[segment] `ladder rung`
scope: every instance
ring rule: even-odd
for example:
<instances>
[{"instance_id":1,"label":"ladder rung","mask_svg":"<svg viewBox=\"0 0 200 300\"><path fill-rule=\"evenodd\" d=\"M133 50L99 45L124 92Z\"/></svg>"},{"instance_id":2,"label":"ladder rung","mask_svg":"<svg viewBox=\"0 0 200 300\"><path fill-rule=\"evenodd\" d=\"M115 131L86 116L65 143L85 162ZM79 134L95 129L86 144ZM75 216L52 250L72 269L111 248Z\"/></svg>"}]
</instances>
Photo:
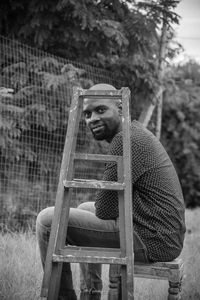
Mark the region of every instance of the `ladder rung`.
<instances>
[{"instance_id":1,"label":"ladder rung","mask_svg":"<svg viewBox=\"0 0 200 300\"><path fill-rule=\"evenodd\" d=\"M109 264L113 264L126 265L127 263L127 259L125 258L114 258L116 257L111 258L104 256L106 257L102 257L96 256L98 257L90 256L82 256L66 255L67 256L53 254L53 258L52 261L55 262L61 262L80 263L92 263Z\"/></svg>"},{"instance_id":2,"label":"ladder rung","mask_svg":"<svg viewBox=\"0 0 200 300\"><path fill-rule=\"evenodd\" d=\"M73 154L74 159L81 160L82 160L99 161L103 163L106 162L122 162L123 158L122 156L112 155L107 155L95 154L79 153L77 152Z\"/></svg>"},{"instance_id":3,"label":"ladder rung","mask_svg":"<svg viewBox=\"0 0 200 300\"><path fill-rule=\"evenodd\" d=\"M113 248L91 247L83 247L71 246L69 245L59 251L59 255L54 254L53 257L53 261L56 262L73 262L98 263L117 264L126 265L127 261L127 257L120 257L122 256L121 251L120 249Z\"/></svg>"},{"instance_id":4,"label":"ladder rung","mask_svg":"<svg viewBox=\"0 0 200 300\"><path fill-rule=\"evenodd\" d=\"M120 98L121 100L122 94L122 90L87 90L82 89L80 92L80 96L81 95L85 97L100 98L104 97L107 98L118 99Z\"/></svg>"},{"instance_id":5,"label":"ladder rung","mask_svg":"<svg viewBox=\"0 0 200 300\"><path fill-rule=\"evenodd\" d=\"M64 186L70 188L87 188L94 189L111 190L124 190L125 186L125 184L123 183L107 181L95 180L79 179L75 179L71 181L65 180L63 182Z\"/></svg>"},{"instance_id":6,"label":"ladder rung","mask_svg":"<svg viewBox=\"0 0 200 300\"><path fill-rule=\"evenodd\" d=\"M122 256L121 251L119 248L110 248L96 247L92 247L74 246L68 245L61 249L59 250L59 254L65 255L70 253L78 253L78 257L79 255L80 251L82 255L86 255L87 257L88 253L89 253L93 255L98 256L98 255L102 256L102 252L104 257L106 255L109 257L116 257L120 258Z\"/></svg>"},{"instance_id":7,"label":"ladder rung","mask_svg":"<svg viewBox=\"0 0 200 300\"><path fill-rule=\"evenodd\" d=\"M88 263L94 263L111 264L115 264L126 265L127 263L127 258L125 257L121 257L121 251L118 249L98 248L80 247L68 246L63 249L60 250L60 254L53 254L53 262L68 262L75 263L79 262Z\"/></svg>"}]
</instances>

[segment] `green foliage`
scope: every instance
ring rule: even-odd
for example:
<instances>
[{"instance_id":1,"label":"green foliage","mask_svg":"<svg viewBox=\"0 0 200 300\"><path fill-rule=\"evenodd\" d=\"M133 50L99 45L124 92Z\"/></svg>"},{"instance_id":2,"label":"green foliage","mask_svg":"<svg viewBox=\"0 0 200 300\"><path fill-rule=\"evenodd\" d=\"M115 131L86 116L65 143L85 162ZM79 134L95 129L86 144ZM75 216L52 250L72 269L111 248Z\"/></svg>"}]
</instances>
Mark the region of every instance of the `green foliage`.
<instances>
[{"instance_id":1,"label":"green foliage","mask_svg":"<svg viewBox=\"0 0 200 300\"><path fill-rule=\"evenodd\" d=\"M177 66L176 75L176 79L178 80L182 79L186 80L187 83L191 82L197 86L200 86L200 66L196 61L191 59L192 60L190 60L184 64L180 66Z\"/></svg>"},{"instance_id":2,"label":"green foliage","mask_svg":"<svg viewBox=\"0 0 200 300\"><path fill-rule=\"evenodd\" d=\"M172 0L166 1L161 0L141 2L136 1L104 0L84 0L80 1L70 0L54 0L28 1L20 0L16 3L12 0L7 1L3 0L0 16L0 33L9 36L13 36L29 44L43 49L54 54L109 70L119 78L123 78L127 86L131 87L133 93L141 93L142 98L151 97L159 83L157 76L157 64L159 52L159 31L164 15L169 29L172 23L178 23L178 17L173 11L179 1Z\"/></svg>"},{"instance_id":3,"label":"green foliage","mask_svg":"<svg viewBox=\"0 0 200 300\"><path fill-rule=\"evenodd\" d=\"M200 184L199 186L200 178L200 103L199 99L200 95L200 89L195 82L199 78L199 74L196 70L200 70L200 66L198 64L192 65L187 63L181 67L173 68L172 70L176 85L176 89L175 92L166 95L166 100L164 104L162 138L164 144L175 164L181 183L183 190L185 201L187 207L195 207L200 205ZM196 71L188 73L188 67L191 71L192 68ZM197 75L196 80L192 80L195 73Z\"/></svg>"},{"instance_id":4,"label":"green foliage","mask_svg":"<svg viewBox=\"0 0 200 300\"><path fill-rule=\"evenodd\" d=\"M11 228L16 230L28 224L31 219L35 220L35 214L30 212L38 211L38 207L41 208L54 203L62 155L68 120L68 111L70 106L73 86L79 86L85 88L89 88L95 81L97 76L95 68L90 68L81 64L82 68L76 66L67 60L61 59L33 49L11 40L0 37L2 41L0 45L0 64L1 66L0 79L0 189L1 193L0 202L2 209L0 215L0 220L6 221L7 225ZM85 123L81 122L81 126L78 136L78 146L82 149L89 146L96 151L98 147L102 150L100 145L94 145L85 128ZM77 201L81 201L84 195L80 194L75 197ZM101 76L106 80L106 74L102 72ZM106 81L112 82L111 75ZM80 168L76 168L78 173Z\"/></svg>"},{"instance_id":5,"label":"green foliage","mask_svg":"<svg viewBox=\"0 0 200 300\"><path fill-rule=\"evenodd\" d=\"M1 67L0 80L0 97L0 163L1 167L0 174L0 189L4 196L0 201L2 209L9 214L11 210L7 208L7 203L6 190L9 194L13 189L15 192L14 200L15 208L14 214L22 214L22 203L23 193L17 196L17 191L22 183L26 185L30 182L37 184L40 180L40 186L44 188L43 203L51 190L51 199L56 187L68 119L68 110L71 102L72 88L75 86L85 87L92 84L92 80L88 78L85 70L76 67L70 63L42 53L34 55L33 49L25 47L21 44L2 39L0 62ZM16 178L19 178L21 183L17 184ZM31 198L28 192L26 200ZM84 127L81 132L84 133ZM6 212L3 216L6 218Z\"/></svg>"},{"instance_id":6,"label":"green foliage","mask_svg":"<svg viewBox=\"0 0 200 300\"><path fill-rule=\"evenodd\" d=\"M59 132L66 128L67 122L68 109L71 100L72 86L77 85L82 86L81 76L85 74L85 71L74 67L72 64L59 63L56 59L50 57L40 58L33 57L31 61L22 61L12 64L7 65L2 69L1 82L9 86L9 90L5 88L0 90L0 107L1 121L0 125L1 137L0 141L1 151L1 155L8 156L14 160L27 155L28 151L28 146L31 153L32 146L30 142L26 143L24 140L26 136L30 135L33 129L44 130L42 131L54 135L54 141L58 138ZM6 61L2 59L1 64L5 65ZM12 89L13 94L8 92ZM30 154L26 158L30 159ZM35 143L35 137L32 142Z\"/></svg>"},{"instance_id":7,"label":"green foliage","mask_svg":"<svg viewBox=\"0 0 200 300\"><path fill-rule=\"evenodd\" d=\"M106 69L112 72L116 78L123 78L124 84L130 86L133 93L149 99L159 84L157 76L157 59L159 51L159 36L157 30L161 23L163 14L167 13L167 23L176 22L174 15L170 9L174 8L176 1L159 1L148 4L141 3L137 4L133 1L106 0L96 1L91 0L83 1L64 0L30 1L19 0L16 4L13 0L5 1L1 3L0 18L0 33L20 39L31 45L37 46L50 52L56 54ZM67 108L70 102L71 90L73 85L90 86L85 76L85 70L79 69L70 64L65 65L53 57L35 57L31 51L26 52L20 47L11 50L10 45L5 43L5 45L0 45L2 75L0 79L0 85L14 89L14 94L9 97L1 97L1 107L3 117L1 126L2 134L1 140L2 150L1 154L14 160L24 156L30 161L36 159L32 153L36 142L42 147L42 137L52 141L50 150L55 151L56 143L67 124ZM35 136L31 140L28 136ZM3 154L3 148L7 150Z\"/></svg>"}]
</instances>

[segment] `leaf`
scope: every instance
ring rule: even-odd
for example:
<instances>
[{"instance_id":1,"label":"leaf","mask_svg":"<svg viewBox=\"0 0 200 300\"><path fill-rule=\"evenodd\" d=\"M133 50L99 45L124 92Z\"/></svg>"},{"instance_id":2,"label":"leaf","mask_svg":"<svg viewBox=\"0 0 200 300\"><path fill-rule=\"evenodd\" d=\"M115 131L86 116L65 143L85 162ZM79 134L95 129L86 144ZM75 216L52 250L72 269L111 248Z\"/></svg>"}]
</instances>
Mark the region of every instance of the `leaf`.
<instances>
[{"instance_id":1,"label":"leaf","mask_svg":"<svg viewBox=\"0 0 200 300\"><path fill-rule=\"evenodd\" d=\"M26 64L23 62L16 62L18 63L11 64L8 66L3 68L3 72L8 75L15 73L20 71L24 73L26 69Z\"/></svg>"},{"instance_id":2,"label":"leaf","mask_svg":"<svg viewBox=\"0 0 200 300\"><path fill-rule=\"evenodd\" d=\"M14 90L10 88L0 87L0 97L8 98L12 98L13 96Z\"/></svg>"},{"instance_id":3,"label":"leaf","mask_svg":"<svg viewBox=\"0 0 200 300\"><path fill-rule=\"evenodd\" d=\"M55 91L60 85L68 84L69 83L69 79L68 74L58 75L51 74L46 72L41 72L39 73L42 77L43 85L47 90L51 90L51 89Z\"/></svg>"},{"instance_id":4,"label":"leaf","mask_svg":"<svg viewBox=\"0 0 200 300\"><path fill-rule=\"evenodd\" d=\"M125 45L125 46L129 45L129 42L124 33L122 25L118 22L117 21L102 19L104 20L98 21L97 20L97 25L98 23L101 29L102 29L104 33L108 38L112 38L117 42L119 46Z\"/></svg>"},{"instance_id":5,"label":"leaf","mask_svg":"<svg viewBox=\"0 0 200 300\"><path fill-rule=\"evenodd\" d=\"M86 72L84 69L77 68L75 67L71 64L66 64L61 68L61 72L62 74L64 73L68 73L70 72L75 74L76 75L81 76L87 73Z\"/></svg>"},{"instance_id":6,"label":"leaf","mask_svg":"<svg viewBox=\"0 0 200 300\"><path fill-rule=\"evenodd\" d=\"M6 120L5 118L1 118L0 121L0 128L4 130L11 130L13 125L13 121L11 120Z\"/></svg>"},{"instance_id":7,"label":"leaf","mask_svg":"<svg viewBox=\"0 0 200 300\"><path fill-rule=\"evenodd\" d=\"M8 112L16 114L22 114L24 111L24 109L20 107L13 105L9 105L1 103L0 104L0 113L4 112Z\"/></svg>"}]
</instances>

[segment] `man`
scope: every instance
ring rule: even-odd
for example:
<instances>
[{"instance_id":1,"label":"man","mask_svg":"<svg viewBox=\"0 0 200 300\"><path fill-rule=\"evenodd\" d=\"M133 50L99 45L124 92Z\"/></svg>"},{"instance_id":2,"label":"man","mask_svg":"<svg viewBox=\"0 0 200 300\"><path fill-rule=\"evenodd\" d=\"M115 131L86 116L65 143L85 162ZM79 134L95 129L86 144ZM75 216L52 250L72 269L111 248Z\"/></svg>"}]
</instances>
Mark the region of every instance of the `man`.
<instances>
[{"instance_id":1,"label":"man","mask_svg":"<svg viewBox=\"0 0 200 300\"><path fill-rule=\"evenodd\" d=\"M170 261L176 258L182 250L185 230L183 197L179 181L175 170L171 161L163 147L157 138L140 124L136 121L133 121L131 127L132 184L133 190L133 235L135 260L145 262L166 261ZM79 246L107 247L118 248L119 244L118 201L117 192L102 190L96 194L95 202L89 202L83 203L76 208L70 208L69 221L67 235L67 243ZM85 99L83 105L83 111L86 123L96 140L105 140L110 143L109 154L114 155L122 155L122 110L120 100L104 99ZM102 287L101 274L101 266L97 264L81 264L81 299L100 299ZM37 234L43 266L45 260L51 223L53 215L54 207L43 210L38 216L37 221ZM76 299L72 281L70 265L65 263L63 267L60 289L60 299ZM104 173L103 180L110 181L117 181L117 173L116 166L112 163L107 163ZM105 84L97 84L90 89L96 90L115 90L113 86Z\"/></svg>"}]
</instances>

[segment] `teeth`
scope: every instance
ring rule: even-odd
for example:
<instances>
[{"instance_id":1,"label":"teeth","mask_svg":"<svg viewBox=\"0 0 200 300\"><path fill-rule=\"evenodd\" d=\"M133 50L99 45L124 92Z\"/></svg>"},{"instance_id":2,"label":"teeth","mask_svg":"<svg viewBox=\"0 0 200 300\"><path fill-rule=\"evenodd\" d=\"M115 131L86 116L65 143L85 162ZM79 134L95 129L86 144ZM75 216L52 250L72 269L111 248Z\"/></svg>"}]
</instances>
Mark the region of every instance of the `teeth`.
<instances>
[{"instance_id":1,"label":"teeth","mask_svg":"<svg viewBox=\"0 0 200 300\"><path fill-rule=\"evenodd\" d=\"M102 128L101 127L103 126L101 125L99 126L97 126L92 129Z\"/></svg>"},{"instance_id":2,"label":"teeth","mask_svg":"<svg viewBox=\"0 0 200 300\"><path fill-rule=\"evenodd\" d=\"M104 126L99 126L94 128L91 130L96 131L103 127Z\"/></svg>"}]
</instances>

